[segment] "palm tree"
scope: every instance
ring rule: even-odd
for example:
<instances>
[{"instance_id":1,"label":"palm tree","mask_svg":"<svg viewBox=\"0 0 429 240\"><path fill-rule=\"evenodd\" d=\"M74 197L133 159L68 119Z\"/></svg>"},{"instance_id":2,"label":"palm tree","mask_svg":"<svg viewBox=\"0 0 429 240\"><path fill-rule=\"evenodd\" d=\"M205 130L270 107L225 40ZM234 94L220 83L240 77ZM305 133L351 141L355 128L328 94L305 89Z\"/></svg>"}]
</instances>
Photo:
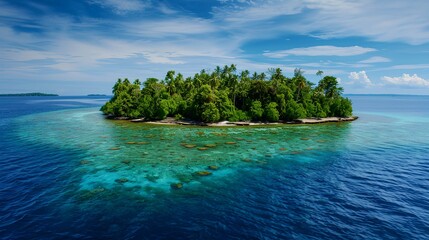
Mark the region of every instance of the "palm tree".
<instances>
[{"instance_id":1,"label":"palm tree","mask_svg":"<svg viewBox=\"0 0 429 240\"><path fill-rule=\"evenodd\" d=\"M295 77L295 80L297 92L296 97L298 102L300 100L298 98L302 99L303 98L302 95L303 90L307 87L307 82L305 78L301 75L297 75L299 76Z\"/></svg>"},{"instance_id":2,"label":"palm tree","mask_svg":"<svg viewBox=\"0 0 429 240\"><path fill-rule=\"evenodd\" d=\"M171 70L169 71L168 71L164 80L167 86L167 89L170 95L174 95L172 94L176 92L175 80L174 82L175 76L175 71Z\"/></svg>"},{"instance_id":3,"label":"palm tree","mask_svg":"<svg viewBox=\"0 0 429 240\"><path fill-rule=\"evenodd\" d=\"M322 92L325 96L327 98L335 98L340 97L343 91L343 89L342 87L338 87L338 82L335 77L331 76L325 76L321 81L320 79L318 86L316 87L317 91Z\"/></svg>"},{"instance_id":4,"label":"palm tree","mask_svg":"<svg viewBox=\"0 0 429 240\"><path fill-rule=\"evenodd\" d=\"M294 77L304 76L303 75L304 71L303 70L299 68L295 68L294 71Z\"/></svg>"},{"instance_id":5,"label":"palm tree","mask_svg":"<svg viewBox=\"0 0 429 240\"><path fill-rule=\"evenodd\" d=\"M112 92L113 94L114 92L114 95L118 94L118 92L122 84L122 80L120 77L114 85L112 89L113 89Z\"/></svg>"},{"instance_id":6,"label":"palm tree","mask_svg":"<svg viewBox=\"0 0 429 240\"><path fill-rule=\"evenodd\" d=\"M220 67L218 66L216 66L215 71L211 74L209 82L209 85L214 89L218 88L218 87L221 83L221 71L222 71Z\"/></svg>"}]
</instances>

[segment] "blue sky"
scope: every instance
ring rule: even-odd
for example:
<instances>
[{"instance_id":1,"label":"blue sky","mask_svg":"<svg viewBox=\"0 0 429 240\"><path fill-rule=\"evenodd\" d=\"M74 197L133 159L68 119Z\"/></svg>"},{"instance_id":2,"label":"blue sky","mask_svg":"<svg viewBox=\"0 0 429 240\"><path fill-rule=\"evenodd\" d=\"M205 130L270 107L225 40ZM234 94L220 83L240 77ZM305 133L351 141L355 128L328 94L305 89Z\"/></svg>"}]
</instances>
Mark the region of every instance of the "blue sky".
<instances>
[{"instance_id":1,"label":"blue sky","mask_svg":"<svg viewBox=\"0 0 429 240\"><path fill-rule=\"evenodd\" d=\"M110 94L112 86L117 78L142 79L152 77L163 78L168 70L175 70L189 77L202 69L214 69L216 65L237 64L238 69L263 72L272 67L281 67L287 76L292 76L294 68L301 68L308 79L317 83L316 71L321 70L326 74L338 77L346 93L419 94L429 94L429 2L425 0L404 1L400 0L381 1L373 0L286 0L282 1L272 0L177 0L173 1L137 0L81 0L67 1L45 0L0 0L0 93L29 92L37 91L55 93L62 95L82 95L92 93Z\"/></svg>"}]
</instances>

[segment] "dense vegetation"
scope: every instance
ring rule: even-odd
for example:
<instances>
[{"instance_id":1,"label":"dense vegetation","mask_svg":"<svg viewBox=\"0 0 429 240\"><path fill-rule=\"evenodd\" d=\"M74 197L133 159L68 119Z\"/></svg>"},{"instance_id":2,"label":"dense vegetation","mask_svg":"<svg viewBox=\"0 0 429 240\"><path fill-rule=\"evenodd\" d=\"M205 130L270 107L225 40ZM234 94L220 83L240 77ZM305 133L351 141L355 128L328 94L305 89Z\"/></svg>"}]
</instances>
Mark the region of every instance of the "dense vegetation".
<instances>
[{"instance_id":1,"label":"dense vegetation","mask_svg":"<svg viewBox=\"0 0 429 240\"><path fill-rule=\"evenodd\" d=\"M51 94L35 92L33 93L23 93L7 94L0 94L0 96L58 96L58 94Z\"/></svg>"},{"instance_id":2,"label":"dense vegetation","mask_svg":"<svg viewBox=\"0 0 429 240\"><path fill-rule=\"evenodd\" d=\"M106 114L118 117L138 118L143 117L149 120L159 120L170 116L178 119L185 118L207 122L216 122L224 120L237 121L250 120L275 122L281 120L291 120L310 117L325 117L334 116L341 117L352 116L352 105L350 100L341 96L343 89L339 87L336 78L331 76L324 76L317 85L307 80L300 69L296 69L292 78L285 77L279 68L269 70L269 77L264 73L250 75L249 71L245 70L237 74L235 65L222 67L217 67L212 73L204 70L192 77L184 78L182 74L175 74L175 71L169 71L163 81L151 77L142 84L138 79L132 83L127 79L117 81L113 88L113 97L100 109ZM318 76L323 75L320 70Z\"/></svg>"}]
</instances>

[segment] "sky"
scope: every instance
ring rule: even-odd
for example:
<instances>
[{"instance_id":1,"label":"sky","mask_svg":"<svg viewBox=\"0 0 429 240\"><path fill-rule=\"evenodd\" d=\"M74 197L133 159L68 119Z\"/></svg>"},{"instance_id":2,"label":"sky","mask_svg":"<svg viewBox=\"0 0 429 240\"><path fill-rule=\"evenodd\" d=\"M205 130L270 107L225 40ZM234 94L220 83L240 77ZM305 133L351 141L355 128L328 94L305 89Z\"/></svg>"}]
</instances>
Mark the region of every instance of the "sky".
<instances>
[{"instance_id":1,"label":"sky","mask_svg":"<svg viewBox=\"0 0 429 240\"><path fill-rule=\"evenodd\" d=\"M43 92L65 95L110 94L113 85L118 78L139 79L143 81L151 77L163 79L168 69L182 73L185 77L191 76L203 69L212 70L217 66L236 64L238 71L247 69L251 72L268 72L268 68L281 68L286 76L292 77L294 68L303 69L305 78L316 83L321 78L315 74L320 69L326 74L337 77L346 94L429 94L429 0L404 1L400 0L379 1L371 0L169 0L0 0L0 93Z\"/></svg>"}]
</instances>

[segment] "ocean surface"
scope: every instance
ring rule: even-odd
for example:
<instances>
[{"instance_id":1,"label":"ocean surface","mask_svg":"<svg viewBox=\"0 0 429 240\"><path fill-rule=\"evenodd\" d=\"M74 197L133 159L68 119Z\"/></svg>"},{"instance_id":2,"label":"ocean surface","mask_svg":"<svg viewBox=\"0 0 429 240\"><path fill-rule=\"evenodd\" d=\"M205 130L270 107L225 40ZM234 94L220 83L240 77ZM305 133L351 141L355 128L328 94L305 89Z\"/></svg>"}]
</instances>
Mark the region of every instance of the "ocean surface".
<instances>
[{"instance_id":1,"label":"ocean surface","mask_svg":"<svg viewBox=\"0 0 429 240\"><path fill-rule=\"evenodd\" d=\"M235 127L223 128L164 126L106 120L98 109L109 98L103 97L0 97L0 239L429 239L429 96L369 95L350 95L358 121L316 125L294 125L267 127Z\"/></svg>"}]
</instances>

